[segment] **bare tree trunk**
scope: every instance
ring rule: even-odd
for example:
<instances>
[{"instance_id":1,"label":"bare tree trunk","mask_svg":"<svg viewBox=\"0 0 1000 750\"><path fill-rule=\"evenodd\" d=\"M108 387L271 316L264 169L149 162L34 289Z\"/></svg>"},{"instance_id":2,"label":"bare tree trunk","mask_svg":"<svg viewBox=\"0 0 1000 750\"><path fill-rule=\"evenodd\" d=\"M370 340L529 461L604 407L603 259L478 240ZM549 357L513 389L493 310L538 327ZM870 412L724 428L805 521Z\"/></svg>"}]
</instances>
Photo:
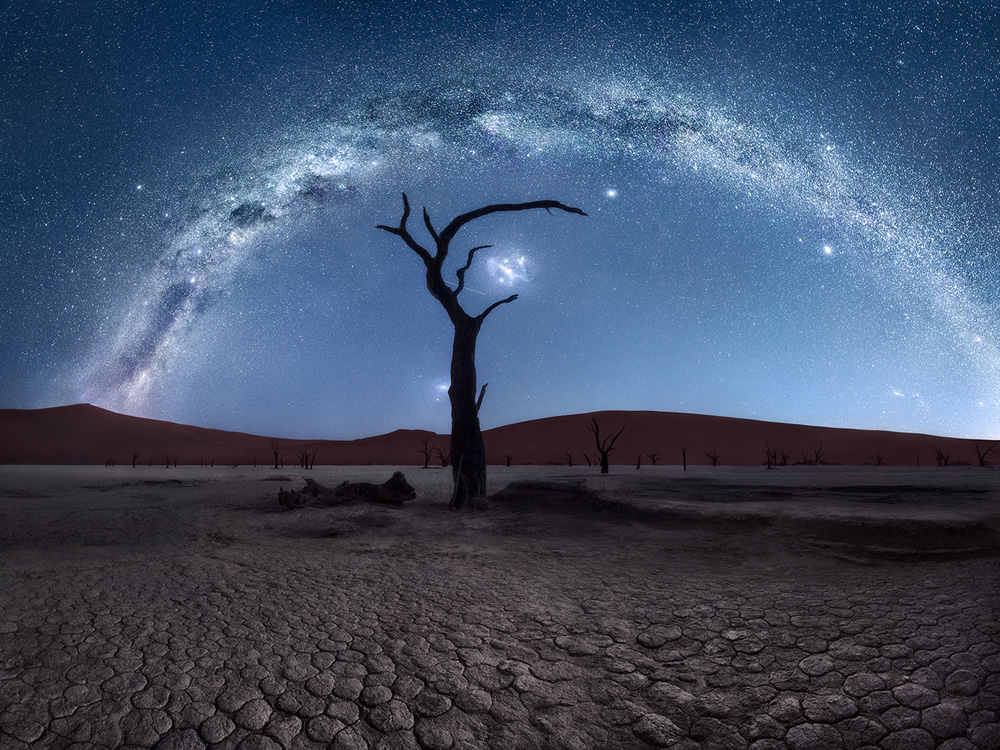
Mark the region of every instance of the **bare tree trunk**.
<instances>
[{"instance_id":1,"label":"bare tree trunk","mask_svg":"<svg viewBox=\"0 0 1000 750\"><path fill-rule=\"evenodd\" d=\"M451 384L449 390L452 415L451 450L452 471L455 489L451 503L453 509L462 508L469 499L486 496L486 455L478 414L480 403L476 398L477 378L475 362L475 347L482 320L470 317L465 320L456 322L451 367Z\"/></svg>"}]
</instances>

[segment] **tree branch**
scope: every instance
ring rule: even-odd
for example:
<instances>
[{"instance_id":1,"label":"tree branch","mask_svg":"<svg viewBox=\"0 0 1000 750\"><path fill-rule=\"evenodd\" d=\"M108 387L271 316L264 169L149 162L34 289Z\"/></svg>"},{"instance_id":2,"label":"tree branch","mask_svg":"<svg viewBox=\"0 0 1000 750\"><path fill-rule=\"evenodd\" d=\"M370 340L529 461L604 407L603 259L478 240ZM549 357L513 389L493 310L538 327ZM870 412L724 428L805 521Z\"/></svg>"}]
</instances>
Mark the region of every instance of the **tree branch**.
<instances>
[{"instance_id":1,"label":"tree branch","mask_svg":"<svg viewBox=\"0 0 1000 750\"><path fill-rule=\"evenodd\" d=\"M619 436L621 435L625 428L624 424L621 428L614 436L611 440L610 444L607 449L609 453L613 449L616 442Z\"/></svg>"},{"instance_id":2,"label":"tree branch","mask_svg":"<svg viewBox=\"0 0 1000 750\"><path fill-rule=\"evenodd\" d=\"M423 210L423 216L425 225L433 239L437 242L438 240L438 234L433 226L426 207Z\"/></svg>"},{"instance_id":3,"label":"tree branch","mask_svg":"<svg viewBox=\"0 0 1000 750\"><path fill-rule=\"evenodd\" d=\"M406 223L410 212L410 208L406 194L402 194L404 208L401 220L398 227L392 227L384 225L376 225L376 228L381 229L402 238L407 245L422 259L425 264L429 266L433 259L430 253L423 247L413 239L406 228Z\"/></svg>"},{"instance_id":4,"label":"tree branch","mask_svg":"<svg viewBox=\"0 0 1000 750\"><path fill-rule=\"evenodd\" d=\"M490 248L493 246L491 245L483 245L472 248L469 252L466 265L457 270L456 274L458 281L458 285L454 292L456 296L463 290L465 281L465 272L470 268L473 261L474 255L478 250Z\"/></svg>"},{"instance_id":5,"label":"tree branch","mask_svg":"<svg viewBox=\"0 0 1000 750\"><path fill-rule=\"evenodd\" d=\"M484 383L480 391L476 404L476 413L478 414L482 404L488 383Z\"/></svg>"},{"instance_id":6,"label":"tree branch","mask_svg":"<svg viewBox=\"0 0 1000 750\"><path fill-rule=\"evenodd\" d=\"M496 308L501 305L515 301L519 296L515 294L507 298L494 303L485 309L477 318L482 321L490 313Z\"/></svg>"},{"instance_id":7,"label":"tree branch","mask_svg":"<svg viewBox=\"0 0 1000 750\"><path fill-rule=\"evenodd\" d=\"M543 200L514 204L492 204L455 217L441 233L437 240L438 246L446 248L455 235L466 223L493 213L540 209L557 209L570 213L586 216L587 214L581 209L565 205L555 200Z\"/></svg>"}]
</instances>

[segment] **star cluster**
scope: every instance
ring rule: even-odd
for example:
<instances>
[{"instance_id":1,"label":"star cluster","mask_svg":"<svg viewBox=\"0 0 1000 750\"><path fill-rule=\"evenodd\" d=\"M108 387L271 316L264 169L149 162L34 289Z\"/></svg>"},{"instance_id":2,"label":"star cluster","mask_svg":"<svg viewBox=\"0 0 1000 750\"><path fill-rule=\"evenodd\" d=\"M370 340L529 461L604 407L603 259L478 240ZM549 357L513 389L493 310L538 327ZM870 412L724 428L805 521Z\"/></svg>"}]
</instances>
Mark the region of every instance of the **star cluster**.
<instances>
[{"instance_id":1,"label":"star cluster","mask_svg":"<svg viewBox=\"0 0 1000 750\"><path fill-rule=\"evenodd\" d=\"M440 3L433 14L402 10L392 24L369 4L334 3L321 10L277 4L94 11L72 3L15 10L5 46L6 175L0 183L15 228L2 256L7 278L0 327L11 353L0 366L7 406L28 407L83 400L135 414L260 433L345 438L405 427L448 428L438 386L448 372L448 322L424 288L419 258L373 225L399 221L402 190L440 226L456 214L487 203L552 198L583 208L590 216L496 216L466 227L455 241L456 269L469 247L489 243L468 274L469 308L519 292L520 300L491 316L480 340L479 372L492 383L484 425L601 408L655 409L986 437L1000 435L1000 206L992 188L1000 152L998 16L978 3L916 4L910 10L733 4L729 13L696 4L570 4L568 17L529 4ZM134 36L155 15L159 29Z\"/></svg>"}]
</instances>

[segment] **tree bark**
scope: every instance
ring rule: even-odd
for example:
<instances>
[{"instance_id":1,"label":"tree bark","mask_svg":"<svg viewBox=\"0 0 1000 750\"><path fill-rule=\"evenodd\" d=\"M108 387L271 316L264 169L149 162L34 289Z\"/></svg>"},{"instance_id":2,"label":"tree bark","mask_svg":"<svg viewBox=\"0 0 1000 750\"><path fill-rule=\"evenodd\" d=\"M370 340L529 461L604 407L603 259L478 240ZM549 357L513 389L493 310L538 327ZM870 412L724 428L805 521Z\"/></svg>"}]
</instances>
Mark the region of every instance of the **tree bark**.
<instances>
[{"instance_id":1,"label":"tree bark","mask_svg":"<svg viewBox=\"0 0 1000 750\"><path fill-rule=\"evenodd\" d=\"M475 360L475 347L482 320L466 316L465 320L456 321L454 334L449 394L452 420L451 445L452 468L454 491L451 503L452 509L462 508L470 499L486 495L486 454L478 416L479 406L477 402L477 376Z\"/></svg>"}]
</instances>

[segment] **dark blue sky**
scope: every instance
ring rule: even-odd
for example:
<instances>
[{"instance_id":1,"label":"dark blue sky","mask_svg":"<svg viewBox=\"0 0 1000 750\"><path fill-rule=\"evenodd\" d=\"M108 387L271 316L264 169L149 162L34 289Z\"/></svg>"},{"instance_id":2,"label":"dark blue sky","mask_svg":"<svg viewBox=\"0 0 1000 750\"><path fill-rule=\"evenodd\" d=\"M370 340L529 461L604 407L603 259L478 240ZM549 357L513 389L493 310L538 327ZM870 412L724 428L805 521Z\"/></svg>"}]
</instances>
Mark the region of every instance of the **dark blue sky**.
<instances>
[{"instance_id":1,"label":"dark blue sky","mask_svg":"<svg viewBox=\"0 0 1000 750\"><path fill-rule=\"evenodd\" d=\"M29 408L84 401L135 414L228 429L293 436L357 437L409 426L447 431L450 330L445 314L424 288L421 261L397 239L373 227L398 222L403 190L439 224L482 204L552 198L583 208L590 216L513 214L466 226L452 246L459 264L469 246L491 243L467 278L469 308L520 292L520 299L492 314L479 340L479 376L492 384L481 416L485 427L556 414L613 408L685 411L819 424L1000 438L1000 203L995 188L1000 160L1000 22L994 4L982 2L832 3L823 2L549 3L97 3L40 1L6 4L0 28L0 195L6 218L0 252L0 407Z\"/></svg>"}]
</instances>

